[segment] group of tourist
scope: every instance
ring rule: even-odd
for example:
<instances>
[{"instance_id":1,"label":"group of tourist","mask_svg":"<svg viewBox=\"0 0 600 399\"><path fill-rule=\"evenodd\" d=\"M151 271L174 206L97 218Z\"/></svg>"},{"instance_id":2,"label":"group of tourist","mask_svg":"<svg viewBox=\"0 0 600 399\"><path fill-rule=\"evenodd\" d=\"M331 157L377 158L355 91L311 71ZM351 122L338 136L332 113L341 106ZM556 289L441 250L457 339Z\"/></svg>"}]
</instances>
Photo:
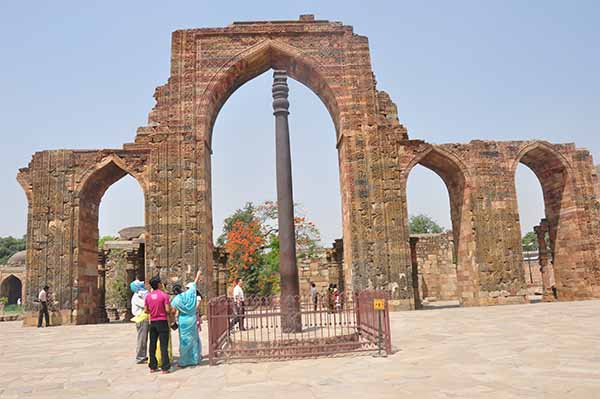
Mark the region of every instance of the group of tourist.
<instances>
[{"instance_id":1,"label":"group of tourist","mask_svg":"<svg viewBox=\"0 0 600 399\"><path fill-rule=\"evenodd\" d=\"M178 367L185 367L198 365L202 358L200 337L201 321L199 310L200 296L197 287L200 277L200 271L197 272L195 280L184 287L176 283L172 289L173 299L165 290L165 286L157 275L150 280L151 291L147 291L143 281L136 280L129 285L133 293L131 301L133 317L132 321L136 322L137 338L136 359L138 363L148 363L151 372L157 372L160 364L161 373L169 373L171 368L172 353L171 346L171 330L178 330L179 336L179 352Z\"/></svg>"},{"instance_id":2,"label":"group of tourist","mask_svg":"<svg viewBox=\"0 0 600 399\"><path fill-rule=\"evenodd\" d=\"M327 305L329 312L340 312L342 307L342 295L338 289L336 284L329 284L326 295ZM310 282L310 294L312 301L315 313L318 309L319 298L320 296L314 282Z\"/></svg>"},{"instance_id":3,"label":"group of tourist","mask_svg":"<svg viewBox=\"0 0 600 399\"><path fill-rule=\"evenodd\" d=\"M138 279L129 284L133 294L131 299L133 319L136 324L137 334L136 361L141 364L148 363L151 372L156 372L160 368L163 373L169 373L171 368L172 353L171 344L171 330L178 330L179 338L179 352L178 367L185 367L198 365L202 358L202 349L200 337L201 326L200 303L201 298L197 287L201 274L199 270L194 281L183 287L179 284L174 284L172 288L172 297L167 292L159 276L153 277L150 281L151 291L147 291L144 282ZM231 324L232 328L237 324L240 330L244 330L244 299L243 284L241 279L237 279L233 292L233 306L234 318Z\"/></svg>"}]
</instances>

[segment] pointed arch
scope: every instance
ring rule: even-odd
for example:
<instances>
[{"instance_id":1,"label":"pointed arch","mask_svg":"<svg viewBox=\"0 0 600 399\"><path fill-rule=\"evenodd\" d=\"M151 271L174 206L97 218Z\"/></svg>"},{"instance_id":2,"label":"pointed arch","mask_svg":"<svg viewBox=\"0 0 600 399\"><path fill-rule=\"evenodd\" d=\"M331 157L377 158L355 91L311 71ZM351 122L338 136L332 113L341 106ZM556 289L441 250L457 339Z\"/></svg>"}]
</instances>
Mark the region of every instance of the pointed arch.
<instances>
[{"instance_id":1,"label":"pointed arch","mask_svg":"<svg viewBox=\"0 0 600 399\"><path fill-rule=\"evenodd\" d=\"M200 97L198 113L206 130L202 132L204 140L210 145L212 141L212 131L217 117L222 107L230 96L245 83L272 68L286 70L289 76L308 87L321 99L332 118L338 137L340 125L340 112L336 95L321 71L321 66L315 61L296 48L278 40L270 39L265 39L238 54L223 65L214 75Z\"/></svg>"},{"instance_id":2,"label":"pointed arch","mask_svg":"<svg viewBox=\"0 0 600 399\"><path fill-rule=\"evenodd\" d=\"M131 175L141 187L144 199L144 219L147 224L148 214L147 185L141 172L132 170L122 158L115 154L110 154L84 172L78 187L77 238L76 256L77 262L75 272L79 296L76 302L78 324L96 323L97 319L95 303L98 292L98 265L99 213L100 203L107 190L115 183L127 175Z\"/></svg>"},{"instance_id":3,"label":"pointed arch","mask_svg":"<svg viewBox=\"0 0 600 399\"><path fill-rule=\"evenodd\" d=\"M22 283L20 279L13 274L11 274L3 280L0 286L0 297L6 297L8 300L7 305L13 305L18 303L18 299L22 297Z\"/></svg>"},{"instance_id":4,"label":"pointed arch","mask_svg":"<svg viewBox=\"0 0 600 399\"><path fill-rule=\"evenodd\" d=\"M140 185L145 195L148 191L148 183L142 174L131 169L122 158L115 154L110 154L97 163L86 170L80 180L79 186L77 191L81 193L89 189L88 186L93 184L97 184L99 179L103 179L105 182L105 187L100 196L101 197L108 188L126 175L131 175Z\"/></svg>"},{"instance_id":5,"label":"pointed arch","mask_svg":"<svg viewBox=\"0 0 600 399\"><path fill-rule=\"evenodd\" d=\"M468 168L456 155L439 146L430 145L411 160L403 172L403 180L406 182L411 171L418 163L437 174L442 180L447 188L449 197L454 245L454 256L456 260L457 272L457 296L461 304L467 304L472 302L474 293L478 292L479 279L474 263L472 244L472 230L470 212L469 183L470 179ZM408 224L408 217L406 223Z\"/></svg>"},{"instance_id":6,"label":"pointed arch","mask_svg":"<svg viewBox=\"0 0 600 399\"><path fill-rule=\"evenodd\" d=\"M544 205L544 214L548 224L549 242L554 280L558 292L559 300L569 288L567 282L576 263L569 255L572 250L572 245L579 241L580 234L577 222L572 220L576 207L570 162L549 143L539 141L526 144L518 153L513 161L512 172L515 179L517 166L521 163L528 167L537 177L542 189Z\"/></svg>"}]
</instances>

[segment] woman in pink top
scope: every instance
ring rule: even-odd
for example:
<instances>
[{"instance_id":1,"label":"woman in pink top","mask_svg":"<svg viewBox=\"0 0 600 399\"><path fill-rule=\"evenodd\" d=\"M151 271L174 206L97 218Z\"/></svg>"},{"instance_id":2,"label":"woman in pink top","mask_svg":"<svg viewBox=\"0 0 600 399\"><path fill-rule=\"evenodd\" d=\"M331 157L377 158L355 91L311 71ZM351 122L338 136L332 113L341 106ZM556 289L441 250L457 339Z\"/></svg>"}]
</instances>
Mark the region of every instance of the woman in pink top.
<instances>
[{"instance_id":1,"label":"woman in pink top","mask_svg":"<svg viewBox=\"0 0 600 399\"><path fill-rule=\"evenodd\" d=\"M171 311L169 295L163 291L164 287L158 275L149 280L152 290L145 298L145 312L149 314L150 319L149 338L150 336L149 353L150 360L149 365L151 372L156 372L158 368L156 353L157 340L160 338L161 363L161 369L163 373L168 373L171 368L168 350L169 336L169 315Z\"/></svg>"}]
</instances>

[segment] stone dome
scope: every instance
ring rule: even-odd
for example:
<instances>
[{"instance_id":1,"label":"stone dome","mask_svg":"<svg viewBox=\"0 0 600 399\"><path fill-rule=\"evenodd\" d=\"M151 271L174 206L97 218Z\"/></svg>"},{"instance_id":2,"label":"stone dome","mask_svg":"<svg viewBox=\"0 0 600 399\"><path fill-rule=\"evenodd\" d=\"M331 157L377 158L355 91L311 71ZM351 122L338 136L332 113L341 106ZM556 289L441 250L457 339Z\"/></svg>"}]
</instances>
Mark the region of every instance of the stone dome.
<instances>
[{"instance_id":1,"label":"stone dome","mask_svg":"<svg viewBox=\"0 0 600 399\"><path fill-rule=\"evenodd\" d=\"M26 262L26 256L27 252L28 251L24 250L18 252L14 254L7 260L6 265L9 266L14 267L21 266L25 266Z\"/></svg>"},{"instance_id":2,"label":"stone dome","mask_svg":"<svg viewBox=\"0 0 600 399\"><path fill-rule=\"evenodd\" d=\"M129 227L122 229L118 232L118 234L121 240L125 240L142 239L144 238L145 231L145 227L143 226L132 226L134 227Z\"/></svg>"}]
</instances>

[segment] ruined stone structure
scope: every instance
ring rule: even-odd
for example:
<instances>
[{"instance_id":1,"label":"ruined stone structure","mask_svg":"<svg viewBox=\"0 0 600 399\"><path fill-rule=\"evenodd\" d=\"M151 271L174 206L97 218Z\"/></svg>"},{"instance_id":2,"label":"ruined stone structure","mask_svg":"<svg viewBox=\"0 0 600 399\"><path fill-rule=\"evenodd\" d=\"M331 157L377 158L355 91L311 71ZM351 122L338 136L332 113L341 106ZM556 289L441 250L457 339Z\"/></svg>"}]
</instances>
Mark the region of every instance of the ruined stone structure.
<instances>
[{"instance_id":1,"label":"ruined stone structure","mask_svg":"<svg viewBox=\"0 0 600 399\"><path fill-rule=\"evenodd\" d=\"M438 173L449 189L457 264L457 294L461 303L468 306L526 302L526 292L514 174L519 161L534 170L543 187L549 231L555 259L555 275L560 301L600 297L600 216L591 154L573 144L554 144L538 141L491 142L475 141L465 144L433 144L409 139L407 130L399 123L397 109L387 93L377 89L370 58L368 40L340 22L319 21L308 15L296 21L244 22L221 28L179 30L172 34L171 74L166 84L155 89L156 104L145 127L139 128L134 143L125 144L122 149L42 151L34 154L29 166L20 170L18 178L28 198L26 305L31 303L39 287L48 281L55 289L64 320L74 323L92 323L96 321L98 275L97 271L98 205L108 187L128 173L140 183L145 196L146 250L146 276L159 273L190 280L198 267L204 271L203 292L212 295L213 257L211 185L211 146L213 125L221 107L239 86L271 68L282 70L314 91L331 115L336 130L343 218L345 289L383 288L392 291L393 306L409 308L416 306L411 269L405 182L414 165L420 164Z\"/></svg>"},{"instance_id":2,"label":"ruined stone structure","mask_svg":"<svg viewBox=\"0 0 600 399\"><path fill-rule=\"evenodd\" d=\"M10 305L17 304L18 299L23 297L23 283L25 279L26 261L26 251L20 251L11 256L4 265L0 265L0 297L6 297L8 301L7 304Z\"/></svg>"},{"instance_id":3,"label":"ruined stone structure","mask_svg":"<svg viewBox=\"0 0 600 399\"><path fill-rule=\"evenodd\" d=\"M444 301L457 300L457 279L456 264L454 260L454 240L451 232L436 234L426 234L410 235L411 239L416 243L415 247L417 264L417 279L419 290L415 294L420 296L421 300L435 301L438 300Z\"/></svg>"}]
</instances>

